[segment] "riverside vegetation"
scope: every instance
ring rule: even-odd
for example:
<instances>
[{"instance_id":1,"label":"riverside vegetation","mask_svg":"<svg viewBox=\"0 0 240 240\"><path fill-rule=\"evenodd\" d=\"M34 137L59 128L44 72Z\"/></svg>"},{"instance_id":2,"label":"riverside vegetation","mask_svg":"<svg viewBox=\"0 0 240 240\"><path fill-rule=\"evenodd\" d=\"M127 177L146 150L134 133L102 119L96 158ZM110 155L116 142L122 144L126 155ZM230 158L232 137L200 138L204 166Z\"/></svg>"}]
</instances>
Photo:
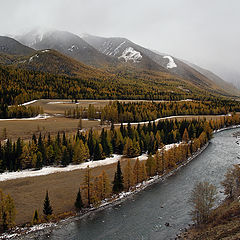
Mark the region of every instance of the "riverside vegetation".
<instances>
[{"instance_id":1,"label":"riverside vegetation","mask_svg":"<svg viewBox=\"0 0 240 240\"><path fill-rule=\"evenodd\" d=\"M181 234L181 239L210 239L208 240L217 239L239 239L240 237L239 229L240 207L239 199L240 195L240 187L239 183L240 175L240 165L234 165L228 169L221 183L224 188L224 193L226 197L224 201L217 207L215 203L217 198L217 192L215 186L207 182L203 182L197 183L192 191L191 196L189 200L192 206L191 216L195 224L186 232Z\"/></svg>"},{"instance_id":2,"label":"riverside vegetation","mask_svg":"<svg viewBox=\"0 0 240 240\"><path fill-rule=\"evenodd\" d=\"M38 139L34 134L32 140L28 143L24 142L19 139L15 144L8 140L1 148L1 168L3 172L7 169L11 171L28 168L40 168L47 165L59 165L78 164L89 159L98 160L109 156L113 153L122 154L127 157L136 157L146 152L149 154L148 158L146 162L140 162L138 158L133 166L128 162L122 172L120 162L118 162L116 174L112 181L104 171L98 176L92 176L89 166L86 170L83 184L78 191L75 203L73 198L73 203L77 211L92 206L97 206L104 200L114 197L123 190L127 191L133 189L136 184L140 183L157 174L160 175L176 168L189 157L199 149L206 144L211 137L212 131L224 127L234 125L240 123L240 119L238 115L229 116L213 121L196 120L186 121L172 121L168 120L162 121L157 124L149 122L147 125L139 125L133 128L129 123L127 127L122 126L115 130L114 125L107 131L103 129L101 133L91 130L87 132L82 132L78 131L76 135L67 137L64 133L55 137L38 135ZM34 215L32 223L38 223L41 221L47 221L54 218L52 211L44 212L45 218L39 217L38 211L33 209ZM163 148L164 144L182 142L167 150ZM1 214L1 221L3 224L4 214ZM14 224L10 224L7 228L11 228ZM7 229L2 224L2 230ZM12 219L14 223L14 215Z\"/></svg>"}]
</instances>

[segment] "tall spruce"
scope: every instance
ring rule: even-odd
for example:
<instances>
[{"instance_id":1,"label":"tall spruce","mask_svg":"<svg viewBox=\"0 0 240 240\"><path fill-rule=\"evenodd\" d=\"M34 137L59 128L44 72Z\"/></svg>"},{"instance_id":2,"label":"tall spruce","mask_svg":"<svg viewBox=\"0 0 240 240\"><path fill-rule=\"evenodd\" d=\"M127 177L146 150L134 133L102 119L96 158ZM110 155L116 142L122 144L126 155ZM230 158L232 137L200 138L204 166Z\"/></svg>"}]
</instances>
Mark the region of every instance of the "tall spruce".
<instances>
[{"instance_id":1,"label":"tall spruce","mask_svg":"<svg viewBox=\"0 0 240 240\"><path fill-rule=\"evenodd\" d=\"M77 211L81 210L83 208L83 204L81 195L80 188L79 188L76 199L75 204L74 204Z\"/></svg>"},{"instance_id":2,"label":"tall spruce","mask_svg":"<svg viewBox=\"0 0 240 240\"><path fill-rule=\"evenodd\" d=\"M113 183L113 193L121 193L119 192L123 191L124 187L123 183L123 179L120 163L120 161L118 161L117 166L117 171L116 171Z\"/></svg>"},{"instance_id":3,"label":"tall spruce","mask_svg":"<svg viewBox=\"0 0 240 240\"><path fill-rule=\"evenodd\" d=\"M52 215L53 210L52 209L51 205L50 204L50 200L48 195L48 191L46 191L46 194L44 202L43 211L44 214L47 219L50 215Z\"/></svg>"}]
</instances>

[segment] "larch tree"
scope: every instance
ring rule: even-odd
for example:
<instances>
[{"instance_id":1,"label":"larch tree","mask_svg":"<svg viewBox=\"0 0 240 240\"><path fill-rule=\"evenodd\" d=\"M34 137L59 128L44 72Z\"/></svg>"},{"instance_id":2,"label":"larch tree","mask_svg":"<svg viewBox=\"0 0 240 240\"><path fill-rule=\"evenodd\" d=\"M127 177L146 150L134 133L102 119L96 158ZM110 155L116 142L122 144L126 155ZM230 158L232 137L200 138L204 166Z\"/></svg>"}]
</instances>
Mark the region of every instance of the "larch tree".
<instances>
[{"instance_id":1,"label":"larch tree","mask_svg":"<svg viewBox=\"0 0 240 240\"><path fill-rule=\"evenodd\" d=\"M154 176L156 172L156 164L155 159L151 156L153 155L149 155L147 161L146 160L146 165L147 175L150 176Z\"/></svg>"},{"instance_id":2,"label":"larch tree","mask_svg":"<svg viewBox=\"0 0 240 240\"><path fill-rule=\"evenodd\" d=\"M133 170L134 178L136 184L141 182L142 181L141 174L142 174L141 171L141 165L138 157L135 162Z\"/></svg>"},{"instance_id":3,"label":"larch tree","mask_svg":"<svg viewBox=\"0 0 240 240\"><path fill-rule=\"evenodd\" d=\"M191 192L191 194L189 200L190 205L191 203L192 209L190 215L192 216L192 220L197 224L206 223L208 220L215 203L217 194L216 187L213 185L207 182L200 182L196 184Z\"/></svg>"},{"instance_id":4,"label":"larch tree","mask_svg":"<svg viewBox=\"0 0 240 240\"><path fill-rule=\"evenodd\" d=\"M130 187L134 185L134 179L133 172L130 161L129 159L127 162L127 164L124 169L124 186L126 190L129 190Z\"/></svg>"},{"instance_id":5,"label":"larch tree","mask_svg":"<svg viewBox=\"0 0 240 240\"><path fill-rule=\"evenodd\" d=\"M228 169L225 175L225 177L221 184L224 188L224 192L227 197L231 199L237 199L240 195L240 165L234 165L233 167Z\"/></svg>"},{"instance_id":6,"label":"larch tree","mask_svg":"<svg viewBox=\"0 0 240 240\"><path fill-rule=\"evenodd\" d=\"M84 188L87 200L88 207L89 206L91 205L92 194L93 188L93 180L90 167L89 166L88 164L86 171L85 170L84 181Z\"/></svg>"},{"instance_id":7,"label":"larch tree","mask_svg":"<svg viewBox=\"0 0 240 240\"><path fill-rule=\"evenodd\" d=\"M186 127L185 129L182 137L182 141L186 143L188 143L189 139L189 135Z\"/></svg>"}]
</instances>

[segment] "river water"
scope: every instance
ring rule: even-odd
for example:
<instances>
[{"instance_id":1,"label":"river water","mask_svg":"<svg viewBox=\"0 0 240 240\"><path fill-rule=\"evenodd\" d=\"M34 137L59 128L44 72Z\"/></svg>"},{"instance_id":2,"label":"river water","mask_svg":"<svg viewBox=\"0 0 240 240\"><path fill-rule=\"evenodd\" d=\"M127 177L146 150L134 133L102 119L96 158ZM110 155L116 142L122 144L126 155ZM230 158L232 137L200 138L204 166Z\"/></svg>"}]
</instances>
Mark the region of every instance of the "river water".
<instances>
[{"instance_id":1,"label":"river water","mask_svg":"<svg viewBox=\"0 0 240 240\"><path fill-rule=\"evenodd\" d=\"M236 138L232 135L240 129L232 129L221 132L215 134L208 147L204 152L187 165L163 182L159 182L150 186L146 189L119 204L90 214L82 219L78 219L61 223L56 227L49 230L40 232L36 234L25 236L24 239L36 239L43 240L48 239L55 240L59 239L72 240L78 239L81 240L137 240L174 239L176 235L182 229L186 228L191 221L189 214L190 208L188 200L191 190L196 182L201 181L208 181L217 186L219 194L218 202L223 198L221 183L227 168L231 167L232 165L240 162L240 147L236 142ZM164 225L167 221L171 226Z\"/></svg>"}]
</instances>

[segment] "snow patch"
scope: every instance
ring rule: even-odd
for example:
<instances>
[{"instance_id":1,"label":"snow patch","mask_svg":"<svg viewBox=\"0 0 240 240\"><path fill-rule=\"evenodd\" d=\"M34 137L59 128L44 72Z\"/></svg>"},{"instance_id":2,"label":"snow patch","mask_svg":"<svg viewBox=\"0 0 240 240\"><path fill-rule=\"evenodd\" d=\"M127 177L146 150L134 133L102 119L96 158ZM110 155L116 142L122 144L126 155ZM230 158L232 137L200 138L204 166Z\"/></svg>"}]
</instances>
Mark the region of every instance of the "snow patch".
<instances>
[{"instance_id":1,"label":"snow patch","mask_svg":"<svg viewBox=\"0 0 240 240\"><path fill-rule=\"evenodd\" d=\"M120 59L122 58L126 61L124 62L133 61L135 64L135 62L139 62L142 58L142 57L141 53L135 50L131 47L129 47L125 49L120 57L117 58Z\"/></svg>"},{"instance_id":2,"label":"snow patch","mask_svg":"<svg viewBox=\"0 0 240 240\"><path fill-rule=\"evenodd\" d=\"M68 51L69 51L73 52L75 49L79 49L77 46L73 45L69 48L68 47Z\"/></svg>"},{"instance_id":3,"label":"snow patch","mask_svg":"<svg viewBox=\"0 0 240 240\"><path fill-rule=\"evenodd\" d=\"M107 165L118 162L122 157L122 155L120 155L114 154L113 157L110 157L103 160L86 162L76 165L69 165L65 167L43 167L42 169L38 170L34 170L30 169L17 172L7 172L0 174L0 182L3 181L7 181L7 180L23 178L28 177L34 177L38 176L47 175L60 172L66 172L81 169L85 169L89 166L91 168Z\"/></svg>"},{"instance_id":4,"label":"snow patch","mask_svg":"<svg viewBox=\"0 0 240 240\"><path fill-rule=\"evenodd\" d=\"M39 100L34 100L21 104L17 105L19 106L24 106L32 104L38 101Z\"/></svg>"},{"instance_id":5,"label":"snow patch","mask_svg":"<svg viewBox=\"0 0 240 240\"><path fill-rule=\"evenodd\" d=\"M16 121L21 120L19 121L24 120L38 120L50 118L51 116L47 114L40 114L35 117L27 118L16 118L4 119L0 119L0 121Z\"/></svg>"},{"instance_id":6,"label":"snow patch","mask_svg":"<svg viewBox=\"0 0 240 240\"><path fill-rule=\"evenodd\" d=\"M126 41L124 41L118 45L117 48L114 49L114 50L110 55L116 56L119 52L120 50L119 49L124 45Z\"/></svg>"},{"instance_id":7,"label":"snow patch","mask_svg":"<svg viewBox=\"0 0 240 240\"><path fill-rule=\"evenodd\" d=\"M167 59L166 58L170 61L169 62L167 65L167 68L170 69L177 67L176 63L175 63L173 58L170 56L164 56L163 58Z\"/></svg>"},{"instance_id":8,"label":"snow patch","mask_svg":"<svg viewBox=\"0 0 240 240\"><path fill-rule=\"evenodd\" d=\"M35 59L33 58L38 58L39 56L40 55L36 54L35 55L30 57L29 59L29 63L33 61Z\"/></svg>"},{"instance_id":9,"label":"snow patch","mask_svg":"<svg viewBox=\"0 0 240 240\"><path fill-rule=\"evenodd\" d=\"M51 51L48 49L45 50L40 51L43 53L45 53Z\"/></svg>"}]
</instances>

